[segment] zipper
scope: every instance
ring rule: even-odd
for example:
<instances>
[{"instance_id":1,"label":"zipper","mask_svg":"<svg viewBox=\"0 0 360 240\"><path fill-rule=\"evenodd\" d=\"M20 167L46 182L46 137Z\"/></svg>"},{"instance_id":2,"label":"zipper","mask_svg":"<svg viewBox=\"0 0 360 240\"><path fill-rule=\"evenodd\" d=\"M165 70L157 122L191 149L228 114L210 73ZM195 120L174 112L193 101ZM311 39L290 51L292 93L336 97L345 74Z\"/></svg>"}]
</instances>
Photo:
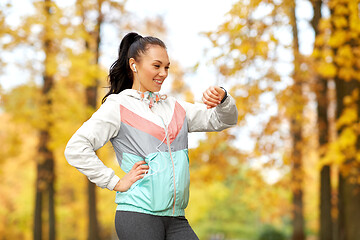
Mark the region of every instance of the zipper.
<instances>
[{"instance_id":1,"label":"zipper","mask_svg":"<svg viewBox=\"0 0 360 240\"><path fill-rule=\"evenodd\" d=\"M170 146L169 141L167 133L166 135L167 142L169 153L170 153L170 157L172 162L173 170L173 177L174 191L174 195L173 210L173 215L175 214L175 210L176 196L176 187L175 174L175 170L174 161L172 157L171 147Z\"/></svg>"},{"instance_id":2,"label":"zipper","mask_svg":"<svg viewBox=\"0 0 360 240\"><path fill-rule=\"evenodd\" d=\"M168 133L168 127L165 123L162 117L160 116L159 116L161 119L163 123L166 136L166 140L171 161L172 161L173 175L173 179L174 193L173 210L173 215L175 214L175 210L176 196L176 188L175 173L175 169L174 160L173 160L171 148Z\"/></svg>"},{"instance_id":3,"label":"zipper","mask_svg":"<svg viewBox=\"0 0 360 240\"><path fill-rule=\"evenodd\" d=\"M173 175L173 179L174 193L173 210L173 215L175 214L175 210L176 196L176 189L175 172L175 168L174 161L172 155L170 144L168 133L168 127L165 123L163 119L160 115L156 114L155 113L152 108L149 108L152 113L160 117L164 126L164 128L166 136L166 140L171 161L172 161Z\"/></svg>"}]
</instances>

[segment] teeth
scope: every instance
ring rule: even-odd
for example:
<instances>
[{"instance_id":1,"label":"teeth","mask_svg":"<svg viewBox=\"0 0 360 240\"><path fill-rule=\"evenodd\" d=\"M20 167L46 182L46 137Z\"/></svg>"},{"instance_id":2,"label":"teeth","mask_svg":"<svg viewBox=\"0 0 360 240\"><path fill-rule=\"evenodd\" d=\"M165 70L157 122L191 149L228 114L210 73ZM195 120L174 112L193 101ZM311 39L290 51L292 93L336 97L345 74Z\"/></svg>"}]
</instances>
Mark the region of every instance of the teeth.
<instances>
[{"instance_id":1,"label":"teeth","mask_svg":"<svg viewBox=\"0 0 360 240\"><path fill-rule=\"evenodd\" d=\"M160 84L162 84L162 81L157 80L153 80L156 82Z\"/></svg>"}]
</instances>

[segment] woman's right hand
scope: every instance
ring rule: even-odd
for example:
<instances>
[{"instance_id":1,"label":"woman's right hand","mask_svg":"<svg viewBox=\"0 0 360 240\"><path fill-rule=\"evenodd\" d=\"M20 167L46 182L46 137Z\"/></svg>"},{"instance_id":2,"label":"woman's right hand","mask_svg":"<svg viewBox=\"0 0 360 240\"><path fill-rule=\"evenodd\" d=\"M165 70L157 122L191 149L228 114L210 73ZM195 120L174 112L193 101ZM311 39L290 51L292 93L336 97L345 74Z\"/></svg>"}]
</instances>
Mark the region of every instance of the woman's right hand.
<instances>
[{"instance_id":1,"label":"woman's right hand","mask_svg":"<svg viewBox=\"0 0 360 240\"><path fill-rule=\"evenodd\" d=\"M143 165L147 163L144 161L140 161L135 163L130 171L117 183L113 190L116 191L120 192L124 192L128 190L132 185L134 183L140 179L142 179L145 175L149 169L149 165Z\"/></svg>"}]
</instances>

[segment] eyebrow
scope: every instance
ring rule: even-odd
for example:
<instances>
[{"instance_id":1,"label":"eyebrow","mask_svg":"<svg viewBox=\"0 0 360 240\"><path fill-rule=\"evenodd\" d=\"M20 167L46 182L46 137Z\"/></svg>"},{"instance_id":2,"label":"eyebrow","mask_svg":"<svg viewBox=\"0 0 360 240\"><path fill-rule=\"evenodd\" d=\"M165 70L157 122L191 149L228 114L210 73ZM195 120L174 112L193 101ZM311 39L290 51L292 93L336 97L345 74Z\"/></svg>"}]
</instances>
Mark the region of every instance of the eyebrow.
<instances>
[{"instance_id":1,"label":"eyebrow","mask_svg":"<svg viewBox=\"0 0 360 240\"><path fill-rule=\"evenodd\" d=\"M153 60L159 62L161 65L162 63L162 61L158 60ZM166 65L170 65L170 61L169 63Z\"/></svg>"}]
</instances>

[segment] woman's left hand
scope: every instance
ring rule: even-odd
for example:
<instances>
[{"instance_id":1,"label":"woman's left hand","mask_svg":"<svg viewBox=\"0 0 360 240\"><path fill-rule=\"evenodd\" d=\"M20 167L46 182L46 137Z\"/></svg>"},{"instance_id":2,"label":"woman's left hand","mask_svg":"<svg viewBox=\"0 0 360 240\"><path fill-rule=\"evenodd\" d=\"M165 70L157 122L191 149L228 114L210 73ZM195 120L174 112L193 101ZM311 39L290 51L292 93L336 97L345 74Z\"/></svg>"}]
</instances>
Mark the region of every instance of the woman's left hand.
<instances>
[{"instance_id":1,"label":"woman's left hand","mask_svg":"<svg viewBox=\"0 0 360 240\"><path fill-rule=\"evenodd\" d=\"M206 104L208 109L215 107L219 104L220 104L222 99L225 97L225 93L224 90L217 86L210 86L203 94L202 101Z\"/></svg>"}]
</instances>

